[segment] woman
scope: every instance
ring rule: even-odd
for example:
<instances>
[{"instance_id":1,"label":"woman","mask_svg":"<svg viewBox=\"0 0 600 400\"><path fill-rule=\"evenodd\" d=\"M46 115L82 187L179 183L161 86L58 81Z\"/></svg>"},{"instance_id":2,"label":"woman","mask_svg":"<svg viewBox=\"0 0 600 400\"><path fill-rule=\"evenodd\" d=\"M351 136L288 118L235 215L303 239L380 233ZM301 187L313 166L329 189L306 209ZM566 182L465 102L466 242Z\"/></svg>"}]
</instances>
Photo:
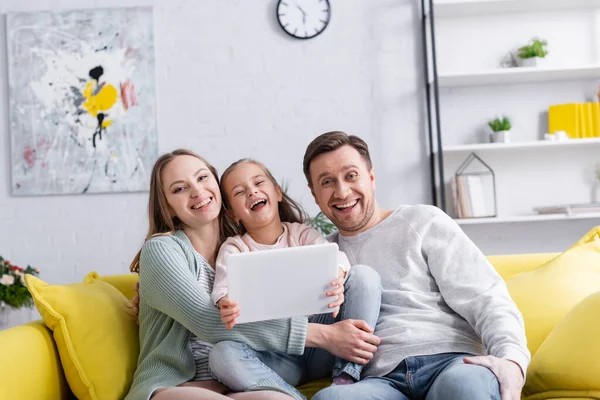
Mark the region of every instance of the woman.
<instances>
[{"instance_id":1,"label":"woman","mask_svg":"<svg viewBox=\"0 0 600 400\"><path fill-rule=\"evenodd\" d=\"M210 295L214 278L214 266L218 247L227 235L236 233L223 217L223 207L216 170L198 155L186 150L178 150L160 157L155 164L151 178L149 208L149 231L144 245L131 264L131 270L140 274L140 303L139 307L140 351L137 368L127 400L145 400L151 397L155 400L224 399L228 388L215 381L208 367L209 343L230 340L242 342L257 350L269 350L293 354L303 354L305 344L315 343L316 328L312 328L307 336L308 323L305 317L240 325L231 330L225 330L218 310L211 302ZM249 392L233 394L228 397L251 399L290 399L286 394L275 392ZM279 382L268 382L256 389L282 390ZM343 286L339 285L333 292L334 296L343 296Z\"/></svg>"}]
</instances>

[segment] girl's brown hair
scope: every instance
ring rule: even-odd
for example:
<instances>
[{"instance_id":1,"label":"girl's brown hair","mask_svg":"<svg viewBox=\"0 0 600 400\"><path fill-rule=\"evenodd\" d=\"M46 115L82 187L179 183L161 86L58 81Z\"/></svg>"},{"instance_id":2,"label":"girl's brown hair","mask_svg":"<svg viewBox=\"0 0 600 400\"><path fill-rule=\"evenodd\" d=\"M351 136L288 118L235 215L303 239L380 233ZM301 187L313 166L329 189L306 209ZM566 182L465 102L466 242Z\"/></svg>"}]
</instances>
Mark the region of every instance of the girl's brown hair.
<instances>
[{"instance_id":1,"label":"girl's brown hair","mask_svg":"<svg viewBox=\"0 0 600 400\"><path fill-rule=\"evenodd\" d=\"M183 228L181 221L176 217L171 217L166 196L163 189L162 174L163 169L174 159L179 156L192 156L204 162L218 183L219 181L217 170L203 158L190 150L182 149L178 149L169 153L163 154L155 163L151 175L150 184L148 209L149 215L149 228L146 236L145 241L153 237L173 234L175 231ZM224 206L223 204L219 215L220 237L220 241L219 245L228 237L238 234L237 226L225 217ZM139 272L139 264L141 253L141 248L130 265L130 272Z\"/></svg>"},{"instance_id":2,"label":"girl's brown hair","mask_svg":"<svg viewBox=\"0 0 600 400\"><path fill-rule=\"evenodd\" d=\"M243 158L231 164L224 172L221 177L221 184L220 184L223 203L226 209L230 209L230 203L227 194L224 189L224 183L229 174L236 168L242 164L249 163L256 165L263 170L268 178L273 184L273 185L281 190L282 194L282 201L278 203L278 211L281 222L298 223L303 223L308 217L306 213L299 203L290 198L278 183L269 170L261 163L255 160L247 158ZM236 225L241 234L248 232L241 222L238 225L227 216L227 218L231 223Z\"/></svg>"}]
</instances>

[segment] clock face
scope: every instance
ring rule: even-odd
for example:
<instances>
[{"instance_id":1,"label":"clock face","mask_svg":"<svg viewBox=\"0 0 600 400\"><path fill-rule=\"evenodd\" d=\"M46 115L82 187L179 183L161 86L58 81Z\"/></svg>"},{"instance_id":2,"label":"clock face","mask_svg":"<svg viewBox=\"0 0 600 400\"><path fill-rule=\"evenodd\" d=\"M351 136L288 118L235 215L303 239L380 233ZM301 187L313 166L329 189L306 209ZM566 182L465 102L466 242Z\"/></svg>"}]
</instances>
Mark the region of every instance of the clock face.
<instances>
[{"instance_id":1,"label":"clock face","mask_svg":"<svg viewBox=\"0 0 600 400\"><path fill-rule=\"evenodd\" d=\"M307 39L312 38L322 33L329 23L331 13L329 0L279 0L277 8L277 16L279 23L286 33L296 38L303 39Z\"/></svg>"}]
</instances>

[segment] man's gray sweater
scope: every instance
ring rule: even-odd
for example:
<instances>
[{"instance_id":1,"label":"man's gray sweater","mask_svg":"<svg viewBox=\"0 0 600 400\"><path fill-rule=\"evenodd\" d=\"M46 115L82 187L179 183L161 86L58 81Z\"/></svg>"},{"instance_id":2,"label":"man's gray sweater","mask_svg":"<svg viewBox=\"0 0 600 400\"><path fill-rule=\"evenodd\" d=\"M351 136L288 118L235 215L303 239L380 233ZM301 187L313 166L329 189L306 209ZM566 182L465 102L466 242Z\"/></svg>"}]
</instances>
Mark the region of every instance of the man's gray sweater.
<instances>
[{"instance_id":1,"label":"man's gray sweater","mask_svg":"<svg viewBox=\"0 0 600 400\"><path fill-rule=\"evenodd\" d=\"M383 288L381 310L375 333L382 341L371 362L363 369L363 376L382 376L388 374L404 359L410 356L427 355L451 352L463 352L478 355L488 354L515 361L525 372L530 360L530 354L527 348L522 316L508 293L505 283L486 258L453 220L438 208L424 205L401 206L381 222L369 230L354 236L331 235L330 240L337 242L352 264L363 264L371 266L381 275Z\"/></svg>"}]
</instances>

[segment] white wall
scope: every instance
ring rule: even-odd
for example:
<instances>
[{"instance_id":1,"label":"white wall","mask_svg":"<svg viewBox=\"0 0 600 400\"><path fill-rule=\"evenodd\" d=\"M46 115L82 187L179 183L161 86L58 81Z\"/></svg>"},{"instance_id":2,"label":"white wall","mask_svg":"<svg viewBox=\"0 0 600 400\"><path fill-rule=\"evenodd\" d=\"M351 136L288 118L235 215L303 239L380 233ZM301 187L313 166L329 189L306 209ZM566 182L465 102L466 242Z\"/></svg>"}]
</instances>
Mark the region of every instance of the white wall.
<instances>
[{"instance_id":1,"label":"white wall","mask_svg":"<svg viewBox=\"0 0 600 400\"><path fill-rule=\"evenodd\" d=\"M276 1L165 0L161 1L96 0L1 0L0 5L0 216L0 254L18 264L30 264L42 269L41 278L52 283L80 281L86 273L95 270L103 274L126 273L130 261L142 243L146 228L147 194L105 194L72 196L12 197L10 193L10 172L5 12L145 5L155 5L155 35L158 107L159 151L164 152L179 147L187 147L204 155L222 171L231 162L241 157L252 156L266 163L276 177L290 181L290 193L313 214L316 210L300 169L304 148L314 136L329 130L340 129L362 136L371 146L377 174L377 196L382 206L391 208L401 203L430 202L424 122L421 48L417 2L410 0L374 2L368 0L332 1L332 22L323 35L308 41L294 40L285 35L274 20Z\"/></svg>"}]
</instances>

